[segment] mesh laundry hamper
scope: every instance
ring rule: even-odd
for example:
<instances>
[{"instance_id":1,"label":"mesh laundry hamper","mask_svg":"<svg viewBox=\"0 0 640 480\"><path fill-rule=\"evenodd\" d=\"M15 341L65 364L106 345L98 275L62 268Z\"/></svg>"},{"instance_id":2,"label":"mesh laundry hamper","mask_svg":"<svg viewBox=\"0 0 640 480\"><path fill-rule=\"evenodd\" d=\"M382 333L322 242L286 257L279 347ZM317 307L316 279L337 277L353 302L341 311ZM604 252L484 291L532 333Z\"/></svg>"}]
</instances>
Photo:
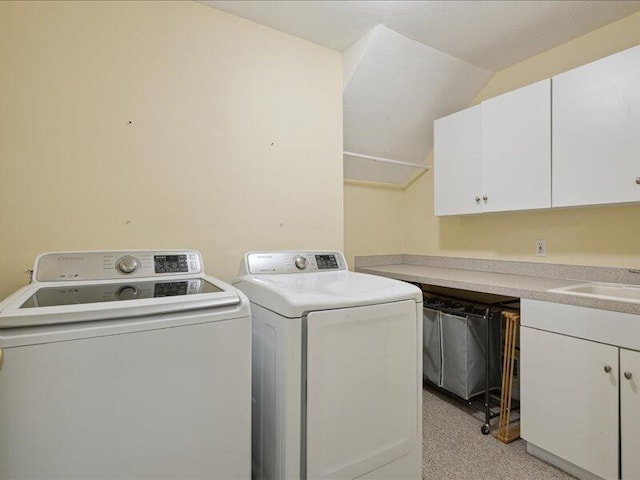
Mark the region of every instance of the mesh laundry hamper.
<instances>
[{"instance_id":1,"label":"mesh laundry hamper","mask_svg":"<svg viewBox=\"0 0 640 480\"><path fill-rule=\"evenodd\" d=\"M440 316L440 312L429 308L424 308L423 321L423 376L436 385L441 386L441 339Z\"/></svg>"},{"instance_id":2,"label":"mesh laundry hamper","mask_svg":"<svg viewBox=\"0 0 640 480\"><path fill-rule=\"evenodd\" d=\"M489 374L490 388L500 386L499 346L500 342L500 323L484 316L464 313L454 315L430 309L424 309L424 337L425 351L423 359L424 376L433 383L462 398L467 399L485 391L486 379L486 357L487 353L486 326L489 321L489 338L488 353L491 357L491 370Z\"/></svg>"}]
</instances>

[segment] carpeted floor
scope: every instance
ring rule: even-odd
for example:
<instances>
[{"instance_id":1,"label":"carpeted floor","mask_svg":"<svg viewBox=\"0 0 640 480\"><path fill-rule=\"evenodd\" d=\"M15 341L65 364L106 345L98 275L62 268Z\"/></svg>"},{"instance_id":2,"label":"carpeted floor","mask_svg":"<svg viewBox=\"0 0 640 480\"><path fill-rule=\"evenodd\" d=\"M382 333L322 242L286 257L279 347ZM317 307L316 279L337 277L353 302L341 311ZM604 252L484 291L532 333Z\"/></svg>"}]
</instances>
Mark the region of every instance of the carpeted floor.
<instances>
[{"instance_id":1,"label":"carpeted floor","mask_svg":"<svg viewBox=\"0 0 640 480\"><path fill-rule=\"evenodd\" d=\"M482 422L454 404L445 396L430 390L423 390L423 479L428 480L500 480L537 480L572 479L575 478L527 454L524 441L519 440L507 445L498 441L491 435L482 435L480 429Z\"/></svg>"}]
</instances>

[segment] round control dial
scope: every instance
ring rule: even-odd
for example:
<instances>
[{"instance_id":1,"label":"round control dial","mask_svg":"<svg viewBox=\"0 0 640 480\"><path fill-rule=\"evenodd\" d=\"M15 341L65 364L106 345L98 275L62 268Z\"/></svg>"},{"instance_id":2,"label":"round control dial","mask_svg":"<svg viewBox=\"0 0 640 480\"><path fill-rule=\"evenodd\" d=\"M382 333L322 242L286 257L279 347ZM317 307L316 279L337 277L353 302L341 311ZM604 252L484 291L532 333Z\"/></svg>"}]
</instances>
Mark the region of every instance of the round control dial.
<instances>
[{"instance_id":1,"label":"round control dial","mask_svg":"<svg viewBox=\"0 0 640 480\"><path fill-rule=\"evenodd\" d=\"M134 272L141 267L141 263L137 258L130 255L125 255L127 256L122 257L117 261L115 265L116 269L125 274L129 274Z\"/></svg>"},{"instance_id":2,"label":"round control dial","mask_svg":"<svg viewBox=\"0 0 640 480\"><path fill-rule=\"evenodd\" d=\"M128 285L129 286L124 286L119 289L116 293L116 297L120 300L127 300L136 299L140 297L142 293L140 289L134 286Z\"/></svg>"},{"instance_id":3,"label":"round control dial","mask_svg":"<svg viewBox=\"0 0 640 480\"><path fill-rule=\"evenodd\" d=\"M307 259L303 256L299 255L295 257L294 262L295 265L297 269L302 270L306 269L307 265Z\"/></svg>"}]
</instances>

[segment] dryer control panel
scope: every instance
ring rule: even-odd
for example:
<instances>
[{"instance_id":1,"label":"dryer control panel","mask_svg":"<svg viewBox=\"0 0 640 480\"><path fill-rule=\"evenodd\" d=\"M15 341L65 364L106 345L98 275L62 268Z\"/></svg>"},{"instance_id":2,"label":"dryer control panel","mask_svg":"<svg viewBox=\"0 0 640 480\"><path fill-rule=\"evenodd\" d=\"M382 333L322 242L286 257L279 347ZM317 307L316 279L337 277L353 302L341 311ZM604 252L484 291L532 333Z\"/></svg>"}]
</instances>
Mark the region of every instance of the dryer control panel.
<instances>
[{"instance_id":1,"label":"dryer control panel","mask_svg":"<svg viewBox=\"0 0 640 480\"><path fill-rule=\"evenodd\" d=\"M128 278L146 278L164 275L191 275L203 273L203 264L201 254L194 250L161 250L157 251L143 250L133 250L131 251L104 251L56 252L43 254L38 257L34 268L34 279L41 282L62 281L105 280Z\"/></svg>"},{"instance_id":2,"label":"dryer control panel","mask_svg":"<svg viewBox=\"0 0 640 480\"><path fill-rule=\"evenodd\" d=\"M317 273L315 272L347 270L346 262L342 253L337 251L288 251L286 252L253 252L246 255L243 267L245 271L240 273L263 274Z\"/></svg>"}]
</instances>

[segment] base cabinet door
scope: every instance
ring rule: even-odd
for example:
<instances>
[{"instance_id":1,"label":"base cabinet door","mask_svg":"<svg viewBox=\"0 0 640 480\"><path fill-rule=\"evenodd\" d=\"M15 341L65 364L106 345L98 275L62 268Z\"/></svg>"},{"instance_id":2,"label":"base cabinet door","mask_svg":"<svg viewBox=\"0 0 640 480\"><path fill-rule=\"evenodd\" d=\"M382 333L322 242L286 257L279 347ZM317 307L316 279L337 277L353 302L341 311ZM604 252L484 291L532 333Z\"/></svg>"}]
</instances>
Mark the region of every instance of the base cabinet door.
<instances>
[{"instance_id":1,"label":"base cabinet door","mask_svg":"<svg viewBox=\"0 0 640 480\"><path fill-rule=\"evenodd\" d=\"M618 418L619 413L618 400L618 348L616 347L527 327L521 327L521 435L527 441L598 476L609 479L618 478L618 453L619 449Z\"/></svg>"},{"instance_id":2,"label":"base cabinet door","mask_svg":"<svg viewBox=\"0 0 640 480\"><path fill-rule=\"evenodd\" d=\"M640 384L640 352L620 349L620 406L621 412L620 416L621 432L621 479L640 479L640 394L639 390Z\"/></svg>"}]
</instances>

